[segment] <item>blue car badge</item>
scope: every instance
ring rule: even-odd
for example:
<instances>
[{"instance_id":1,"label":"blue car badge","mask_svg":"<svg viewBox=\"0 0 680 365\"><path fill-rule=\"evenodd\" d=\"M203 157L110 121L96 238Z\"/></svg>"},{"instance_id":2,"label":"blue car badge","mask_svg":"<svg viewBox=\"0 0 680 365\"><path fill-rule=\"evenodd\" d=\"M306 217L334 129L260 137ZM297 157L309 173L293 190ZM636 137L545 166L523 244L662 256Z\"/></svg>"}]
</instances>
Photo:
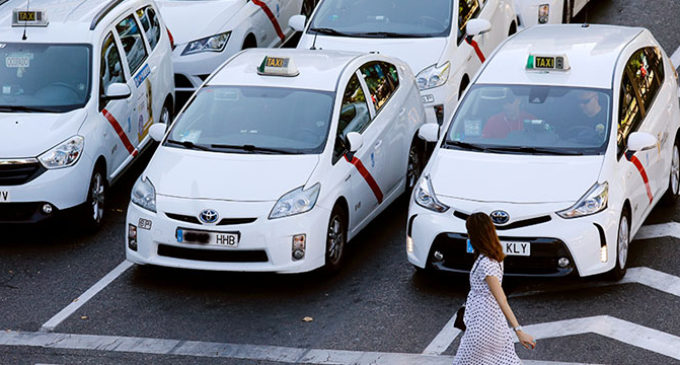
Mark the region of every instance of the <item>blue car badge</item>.
<instances>
[{"instance_id":1,"label":"blue car badge","mask_svg":"<svg viewBox=\"0 0 680 365\"><path fill-rule=\"evenodd\" d=\"M199 214L199 218L201 222L210 224L215 223L217 222L218 218L218 214L216 210L210 209L205 209Z\"/></svg>"},{"instance_id":2,"label":"blue car badge","mask_svg":"<svg viewBox=\"0 0 680 365\"><path fill-rule=\"evenodd\" d=\"M506 212L501 210L497 210L490 213L490 217L491 219L494 224L504 224L508 222L510 218L509 214Z\"/></svg>"}]
</instances>

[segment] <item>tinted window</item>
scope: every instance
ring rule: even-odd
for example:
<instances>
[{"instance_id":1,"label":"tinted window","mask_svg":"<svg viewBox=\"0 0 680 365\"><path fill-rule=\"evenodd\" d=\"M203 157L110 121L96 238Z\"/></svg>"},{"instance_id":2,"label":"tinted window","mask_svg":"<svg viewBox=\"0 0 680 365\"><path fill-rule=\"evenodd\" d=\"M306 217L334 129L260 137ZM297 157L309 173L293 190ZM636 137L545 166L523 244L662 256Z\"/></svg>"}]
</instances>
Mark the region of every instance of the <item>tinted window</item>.
<instances>
[{"instance_id":1,"label":"tinted window","mask_svg":"<svg viewBox=\"0 0 680 365\"><path fill-rule=\"evenodd\" d=\"M118 49L114 41L113 35L110 32L105 39L102 47L100 73L101 82L100 83L100 93L103 95L110 84L118 82L125 82L124 74L120 56Z\"/></svg>"},{"instance_id":2,"label":"tinted window","mask_svg":"<svg viewBox=\"0 0 680 365\"><path fill-rule=\"evenodd\" d=\"M636 94L635 88L633 83L626 72L623 76L621 88L620 101L619 124L617 134L617 140L618 152L621 153L624 151L628 135L633 131L637 130L642 119L642 112L640 106L639 100Z\"/></svg>"},{"instance_id":3,"label":"tinted window","mask_svg":"<svg viewBox=\"0 0 680 365\"><path fill-rule=\"evenodd\" d=\"M346 150L346 146L344 145L346 133L353 132L362 133L370 123L371 119L365 95L358 78L355 73L350 80L344 92L340 114L334 149L334 162L341 157Z\"/></svg>"},{"instance_id":4,"label":"tinted window","mask_svg":"<svg viewBox=\"0 0 680 365\"><path fill-rule=\"evenodd\" d=\"M115 27L118 33L126 55L131 74L136 72L138 68L142 65L147 56L147 52L138 26L133 16L129 16L122 21Z\"/></svg>"},{"instance_id":5,"label":"tinted window","mask_svg":"<svg viewBox=\"0 0 680 365\"><path fill-rule=\"evenodd\" d=\"M138 10L137 13L149 43L152 49L154 49L158 42L160 38L161 32L160 25L153 9L150 5L146 7Z\"/></svg>"},{"instance_id":6,"label":"tinted window","mask_svg":"<svg viewBox=\"0 0 680 365\"><path fill-rule=\"evenodd\" d=\"M643 116L645 115L647 110L651 107L653 100L662 84L664 76L662 59L660 53L657 49L649 47L639 50L630 58L627 64L625 73L639 94Z\"/></svg>"},{"instance_id":7,"label":"tinted window","mask_svg":"<svg viewBox=\"0 0 680 365\"><path fill-rule=\"evenodd\" d=\"M365 65L360 68L361 73L364 75L364 79L371 95L371 99L375 106L376 111L379 111L389 99L395 90L394 77L390 74L390 70L385 63L374 62ZM392 65L392 71L396 72L396 70Z\"/></svg>"},{"instance_id":8,"label":"tinted window","mask_svg":"<svg viewBox=\"0 0 680 365\"><path fill-rule=\"evenodd\" d=\"M471 19L476 15L480 8L480 4L478 0L459 0L458 25L458 36L460 40L466 34L465 29L467 22Z\"/></svg>"}]
</instances>

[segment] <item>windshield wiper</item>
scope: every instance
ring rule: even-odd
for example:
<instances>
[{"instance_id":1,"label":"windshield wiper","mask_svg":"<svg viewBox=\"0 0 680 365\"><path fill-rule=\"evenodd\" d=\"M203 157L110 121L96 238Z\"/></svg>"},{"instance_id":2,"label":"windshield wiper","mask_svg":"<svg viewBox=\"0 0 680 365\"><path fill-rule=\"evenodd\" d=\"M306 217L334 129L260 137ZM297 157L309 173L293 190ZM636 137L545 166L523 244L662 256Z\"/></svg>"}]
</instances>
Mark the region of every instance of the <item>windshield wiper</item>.
<instances>
[{"instance_id":1,"label":"windshield wiper","mask_svg":"<svg viewBox=\"0 0 680 365\"><path fill-rule=\"evenodd\" d=\"M522 146L501 146L497 147L491 147L487 148L491 151L506 152L513 152L526 153L537 154L560 155L583 155L583 153L578 151L568 150L553 148L536 147Z\"/></svg>"},{"instance_id":2,"label":"windshield wiper","mask_svg":"<svg viewBox=\"0 0 680 365\"><path fill-rule=\"evenodd\" d=\"M353 36L353 34L350 34L338 31L332 28L325 28L321 27L323 28L309 28L309 31L315 32L321 34L331 35L342 36Z\"/></svg>"},{"instance_id":3,"label":"windshield wiper","mask_svg":"<svg viewBox=\"0 0 680 365\"><path fill-rule=\"evenodd\" d=\"M392 32L365 32L361 33L354 33L351 35L358 36L368 37L383 38L419 38L423 36L419 35L407 34L402 33Z\"/></svg>"},{"instance_id":4,"label":"windshield wiper","mask_svg":"<svg viewBox=\"0 0 680 365\"><path fill-rule=\"evenodd\" d=\"M214 148L240 150L248 152L265 152L269 153L290 154L297 154L301 152L295 150L275 148L263 147L256 146L248 144L242 145L215 144L211 144L210 147Z\"/></svg>"},{"instance_id":5,"label":"windshield wiper","mask_svg":"<svg viewBox=\"0 0 680 365\"><path fill-rule=\"evenodd\" d=\"M212 149L203 145L192 143L194 142L188 141L180 141L169 139L165 142L169 143L179 145L184 147L188 149L200 150L205 151L213 151Z\"/></svg>"},{"instance_id":6,"label":"windshield wiper","mask_svg":"<svg viewBox=\"0 0 680 365\"><path fill-rule=\"evenodd\" d=\"M482 146L466 142L458 141L445 141L444 147L445 146L454 146L458 147L462 149L472 150L479 151L487 151L487 148Z\"/></svg>"},{"instance_id":7,"label":"windshield wiper","mask_svg":"<svg viewBox=\"0 0 680 365\"><path fill-rule=\"evenodd\" d=\"M26 112L56 112L56 110L48 108L44 108L31 106L27 106L7 105L0 105L0 111L9 112L23 111Z\"/></svg>"}]
</instances>

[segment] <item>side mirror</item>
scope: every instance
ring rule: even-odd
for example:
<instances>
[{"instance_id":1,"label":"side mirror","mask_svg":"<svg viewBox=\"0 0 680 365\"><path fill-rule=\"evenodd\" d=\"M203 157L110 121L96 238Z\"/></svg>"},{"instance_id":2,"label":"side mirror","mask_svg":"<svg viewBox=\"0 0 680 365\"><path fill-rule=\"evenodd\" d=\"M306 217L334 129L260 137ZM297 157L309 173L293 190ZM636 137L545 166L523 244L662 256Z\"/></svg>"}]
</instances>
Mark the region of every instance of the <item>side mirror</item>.
<instances>
[{"instance_id":1,"label":"side mirror","mask_svg":"<svg viewBox=\"0 0 680 365\"><path fill-rule=\"evenodd\" d=\"M167 125L162 123L156 123L152 125L151 125L148 132L150 137L155 141L160 142L163 138L165 134L167 127Z\"/></svg>"},{"instance_id":2,"label":"side mirror","mask_svg":"<svg viewBox=\"0 0 680 365\"><path fill-rule=\"evenodd\" d=\"M632 152L648 150L657 147L657 138L651 134L644 132L634 132L629 135L627 143L627 149Z\"/></svg>"},{"instance_id":3,"label":"side mirror","mask_svg":"<svg viewBox=\"0 0 680 365\"><path fill-rule=\"evenodd\" d=\"M474 36L486 33L486 32L490 31L491 27L491 23L484 19L470 19L466 25L466 34L469 36Z\"/></svg>"},{"instance_id":4,"label":"side mirror","mask_svg":"<svg viewBox=\"0 0 680 365\"><path fill-rule=\"evenodd\" d=\"M363 136L360 134L356 132L349 132L345 137L348 144L349 151L350 153L354 153L360 149L363 144Z\"/></svg>"},{"instance_id":5,"label":"side mirror","mask_svg":"<svg viewBox=\"0 0 680 365\"><path fill-rule=\"evenodd\" d=\"M293 16L289 19L289 26L294 30L297 32L303 32L305 28L306 23L306 19L307 20L305 15L298 14Z\"/></svg>"},{"instance_id":6,"label":"side mirror","mask_svg":"<svg viewBox=\"0 0 680 365\"><path fill-rule=\"evenodd\" d=\"M125 99L131 96L131 89L127 84L123 83L111 83L107 88L104 97L105 99L110 100Z\"/></svg>"},{"instance_id":7,"label":"side mirror","mask_svg":"<svg viewBox=\"0 0 680 365\"><path fill-rule=\"evenodd\" d=\"M418 136L422 139L428 142L436 142L439 138L439 125L435 123L426 123L421 126L418 131Z\"/></svg>"}]
</instances>

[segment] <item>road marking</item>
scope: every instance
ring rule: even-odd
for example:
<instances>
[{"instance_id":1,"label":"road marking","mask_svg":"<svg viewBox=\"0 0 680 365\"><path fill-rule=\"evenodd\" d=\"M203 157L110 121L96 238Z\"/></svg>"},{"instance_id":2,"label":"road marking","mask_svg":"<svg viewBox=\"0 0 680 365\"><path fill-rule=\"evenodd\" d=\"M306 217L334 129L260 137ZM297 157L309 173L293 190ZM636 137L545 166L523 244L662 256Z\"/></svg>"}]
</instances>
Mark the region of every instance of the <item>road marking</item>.
<instances>
[{"instance_id":1,"label":"road marking","mask_svg":"<svg viewBox=\"0 0 680 365\"><path fill-rule=\"evenodd\" d=\"M271 346L250 345L149 338L110 336L74 334L62 333L6 331L0 333L0 346L24 346L56 349L85 350L147 354L240 359L245 360L316 364L328 365L333 364L372 365L405 365L409 364L430 365L450 365L453 360L453 356L435 356L419 354L396 353L311 349ZM574 363L524 360L524 365L579 365Z\"/></svg>"},{"instance_id":2,"label":"road marking","mask_svg":"<svg viewBox=\"0 0 680 365\"><path fill-rule=\"evenodd\" d=\"M538 339L554 338L593 333L650 351L680 360L680 337L647 327L609 316L603 315L552 322L525 326L526 331Z\"/></svg>"},{"instance_id":3,"label":"road marking","mask_svg":"<svg viewBox=\"0 0 680 365\"><path fill-rule=\"evenodd\" d=\"M680 48L679 46L671 56L670 58L674 67L679 68L680 68Z\"/></svg>"},{"instance_id":4,"label":"road marking","mask_svg":"<svg viewBox=\"0 0 680 365\"><path fill-rule=\"evenodd\" d=\"M634 238L634 240L641 239L647 239L664 237L668 236L678 238L680 238L680 223L675 222L666 223L651 225L641 227L640 229Z\"/></svg>"},{"instance_id":5,"label":"road marking","mask_svg":"<svg viewBox=\"0 0 680 365\"><path fill-rule=\"evenodd\" d=\"M451 339L455 339L462 331L454 327L453 323L454 324L457 317L457 313L454 313L453 317L449 320L436 337L432 341L423 352L424 355L439 355L443 353L450 345L452 341Z\"/></svg>"},{"instance_id":6,"label":"road marking","mask_svg":"<svg viewBox=\"0 0 680 365\"><path fill-rule=\"evenodd\" d=\"M57 326L81 307L129 268L134 264L126 260L121 263L81 295L46 322L41 327L41 331L53 331Z\"/></svg>"}]
</instances>

